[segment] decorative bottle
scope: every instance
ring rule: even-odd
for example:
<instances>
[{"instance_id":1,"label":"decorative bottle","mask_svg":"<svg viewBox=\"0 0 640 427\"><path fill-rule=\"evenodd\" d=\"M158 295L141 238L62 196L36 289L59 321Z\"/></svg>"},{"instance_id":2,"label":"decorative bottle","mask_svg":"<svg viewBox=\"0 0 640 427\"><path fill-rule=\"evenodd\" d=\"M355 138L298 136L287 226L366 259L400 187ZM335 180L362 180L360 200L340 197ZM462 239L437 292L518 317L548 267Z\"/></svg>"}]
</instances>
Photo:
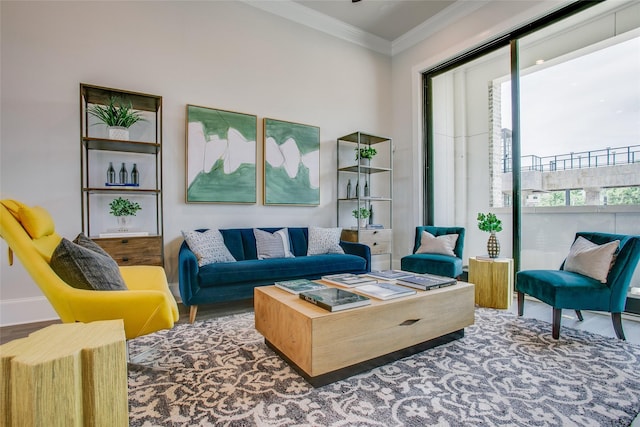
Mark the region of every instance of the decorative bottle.
<instances>
[{"instance_id":1,"label":"decorative bottle","mask_svg":"<svg viewBox=\"0 0 640 427\"><path fill-rule=\"evenodd\" d=\"M346 198L349 199L351 198L351 182L349 178L347 185L347 189Z\"/></svg>"},{"instance_id":2,"label":"decorative bottle","mask_svg":"<svg viewBox=\"0 0 640 427\"><path fill-rule=\"evenodd\" d=\"M121 168L119 172L119 183L122 184L126 184L128 179L128 173L125 166L125 165L124 161L121 166Z\"/></svg>"},{"instance_id":3,"label":"decorative bottle","mask_svg":"<svg viewBox=\"0 0 640 427\"><path fill-rule=\"evenodd\" d=\"M113 166L112 162L109 162L109 166L107 172L107 184L114 184L115 182L115 170L113 167Z\"/></svg>"},{"instance_id":4,"label":"decorative bottle","mask_svg":"<svg viewBox=\"0 0 640 427\"><path fill-rule=\"evenodd\" d=\"M135 185L139 185L139 174L136 162L135 164L134 162L133 167L131 174L131 183Z\"/></svg>"},{"instance_id":5,"label":"decorative bottle","mask_svg":"<svg viewBox=\"0 0 640 427\"><path fill-rule=\"evenodd\" d=\"M356 183L355 194L355 198L359 198L359 181L358 179Z\"/></svg>"},{"instance_id":6,"label":"decorative bottle","mask_svg":"<svg viewBox=\"0 0 640 427\"><path fill-rule=\"evenodd\" d=\"M373 206L371 203L369 210L369 224L373 224Z\"/></svg>"},{"instance_id":7,"label":"decorative bottle","mask_svg":"<svg viewBox=\"0 0 640 427\"><path fill-rule=\"evenodd\" d=\"M364 192L364 197L369 197L370 195L368 183L368 181L365 181Z\"/></svg>"}]
</instances>

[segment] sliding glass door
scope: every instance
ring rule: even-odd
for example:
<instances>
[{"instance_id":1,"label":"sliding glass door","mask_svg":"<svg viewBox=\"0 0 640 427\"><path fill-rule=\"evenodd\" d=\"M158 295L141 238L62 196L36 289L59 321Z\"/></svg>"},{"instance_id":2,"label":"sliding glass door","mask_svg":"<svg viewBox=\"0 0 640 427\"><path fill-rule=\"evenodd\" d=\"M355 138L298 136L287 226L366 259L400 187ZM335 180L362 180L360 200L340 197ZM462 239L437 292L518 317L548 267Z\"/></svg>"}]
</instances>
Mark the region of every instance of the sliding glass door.
<instances>
[{"instance_id":1,"label":"sliding glass door","mask_svg":"<svg viewBox=\"0 0 640 427\"><path fill-rule=\"evenodd\" d=\"M493 212L503 221L504 229L499 235L502 256L515 258L519 269L557 269L566 256L576 231L587 230L640 235L640 18L640 4L629 2L603 2L566 16L541 21L476 51L425 73L426 116L425 120L426 166L425 222L437 225L461 225L466 227L465 257L486 254L487 234L477 229L477 212ZM640 271L636 271L632 286L640 288ZM512 108L512 100L517 100L517 108Z\"/></svg>"}]
</instances>

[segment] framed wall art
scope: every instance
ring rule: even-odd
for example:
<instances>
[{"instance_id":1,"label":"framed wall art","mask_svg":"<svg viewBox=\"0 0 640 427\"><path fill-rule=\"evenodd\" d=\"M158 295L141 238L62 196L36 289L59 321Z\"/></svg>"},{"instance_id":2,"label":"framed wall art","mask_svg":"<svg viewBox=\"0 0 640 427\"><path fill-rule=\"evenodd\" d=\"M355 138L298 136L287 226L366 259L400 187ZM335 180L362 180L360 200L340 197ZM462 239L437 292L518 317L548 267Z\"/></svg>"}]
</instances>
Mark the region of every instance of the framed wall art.
<instances>
[{"instance_id":1,"label":"framed wall art","mask_svg":"<svg viewBox=\"0 0 640 427\"><path fill-rule=\"evenodd\" d=\"M257 116L229 111L191 105L187 105L186 144L186 188L186 202L223 203L256 203L256 160Z\"/></svg>"},{"instance_id":2,"label":"framed wall art","mask_svg":"<svg viewBox=\"0 0 640 427\"><path fill-rule=\"evenodd\" d=\"M265 118L264 127L264 205L320 205L320 154L320 131L319 127Z\"/></svg>"}]
</instances>

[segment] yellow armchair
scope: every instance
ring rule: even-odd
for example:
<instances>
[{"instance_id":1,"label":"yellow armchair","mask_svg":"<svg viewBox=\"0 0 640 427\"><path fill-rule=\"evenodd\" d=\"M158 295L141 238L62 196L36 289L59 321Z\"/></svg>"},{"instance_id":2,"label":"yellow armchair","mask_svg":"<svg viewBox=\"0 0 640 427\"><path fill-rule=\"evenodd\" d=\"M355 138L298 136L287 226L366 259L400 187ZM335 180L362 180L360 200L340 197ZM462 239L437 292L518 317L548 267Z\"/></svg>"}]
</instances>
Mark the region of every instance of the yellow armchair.
<instances>
[{"instance_id":1,"label":"yellow armchair","mask_svg":"<svg viewBox=\"0 0 640 427\"><path fill-rule=\"evenodd\" d=\"M179 317L177 304L169 289L164 269L157 266L124 266L119 268L128 290L118 291L104 291L77 289L69 285L60 278L49 265L53 253L62 238L56 233L52 219L43 208L28 206L14 200L0 200L0 235L9 245L9 264L13 264L13 253L17 256L32 278L40 288L64 323L77 322L89 322L101 320L123 319L124 323L126 338L130 339L164 329L172 328Z\"/></svg>"}]
</instances>

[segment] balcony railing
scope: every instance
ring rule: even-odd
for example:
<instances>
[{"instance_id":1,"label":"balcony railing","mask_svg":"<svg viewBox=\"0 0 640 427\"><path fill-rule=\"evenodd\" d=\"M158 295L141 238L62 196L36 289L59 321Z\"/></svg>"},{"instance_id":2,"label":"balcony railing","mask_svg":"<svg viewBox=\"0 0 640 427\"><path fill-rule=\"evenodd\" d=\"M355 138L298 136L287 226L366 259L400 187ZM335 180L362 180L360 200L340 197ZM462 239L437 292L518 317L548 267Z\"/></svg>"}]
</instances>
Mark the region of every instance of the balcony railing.
<instances>
[{"instance_id":1,"label":"balcony railing","mask_svg":"<svg viewBox=\"0 0 640 427\"><path fill-rule=\"evenodd\" d=\"M631 145L633 146L610 148L580 152L573 152L566 154L542 157L533 155L521 156L521 171L532 171L549 172L575 169L601 167L636 163L640 163L640 145ZM502 167L504 173L512 172L512 159L510 155L503 157Z\"/></svg>"}]
</instances>

